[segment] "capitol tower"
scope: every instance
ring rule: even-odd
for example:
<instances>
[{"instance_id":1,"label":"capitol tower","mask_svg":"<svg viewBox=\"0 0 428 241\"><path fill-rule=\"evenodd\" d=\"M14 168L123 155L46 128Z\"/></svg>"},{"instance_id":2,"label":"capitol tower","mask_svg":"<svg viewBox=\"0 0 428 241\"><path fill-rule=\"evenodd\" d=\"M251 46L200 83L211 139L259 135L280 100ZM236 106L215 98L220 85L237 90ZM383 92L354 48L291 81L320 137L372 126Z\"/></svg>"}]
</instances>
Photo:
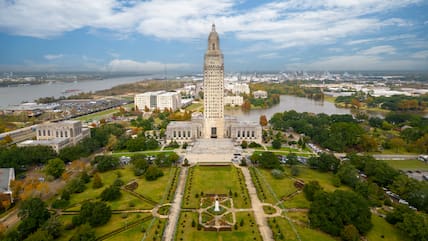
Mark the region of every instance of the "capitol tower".
<instances>
[{"instance_id":1,"label":"capitol tower","mask_svg":"<svg viewBox=\"0 0 428 241\"><path fill-rule=\"evenodd\" d=\"M223 55L220 49L219 37L215 29L214 23L212 26L212 30L208 38L208 47L204 59L204 81L203 85L204 93L204 138L224 138L225 123L224 118L224 64Z\"/></svg>"}]
</instances>

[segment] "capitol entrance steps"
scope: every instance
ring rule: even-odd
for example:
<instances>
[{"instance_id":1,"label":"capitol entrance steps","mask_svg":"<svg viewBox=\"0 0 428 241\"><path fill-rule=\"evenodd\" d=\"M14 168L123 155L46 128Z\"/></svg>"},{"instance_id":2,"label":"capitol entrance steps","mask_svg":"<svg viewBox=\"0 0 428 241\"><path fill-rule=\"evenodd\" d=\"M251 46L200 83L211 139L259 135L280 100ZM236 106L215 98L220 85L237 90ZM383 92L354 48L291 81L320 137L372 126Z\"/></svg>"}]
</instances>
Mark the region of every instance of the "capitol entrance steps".
<instances>
[{"instance_id":1,"label":"capitol entrance steps","mask_svg":"<svg viewBox=\"0 0 428 241\"><path fill-rule=\"evenodd\" d=\"M234 144L231 139L199 139L194 142L192 147L186 152L186 157L190 163L214 163L218 162L225 163L230 163L233 157L233 153L240 152L239 148L234 146Z\"/></svg>"}]
</instances>

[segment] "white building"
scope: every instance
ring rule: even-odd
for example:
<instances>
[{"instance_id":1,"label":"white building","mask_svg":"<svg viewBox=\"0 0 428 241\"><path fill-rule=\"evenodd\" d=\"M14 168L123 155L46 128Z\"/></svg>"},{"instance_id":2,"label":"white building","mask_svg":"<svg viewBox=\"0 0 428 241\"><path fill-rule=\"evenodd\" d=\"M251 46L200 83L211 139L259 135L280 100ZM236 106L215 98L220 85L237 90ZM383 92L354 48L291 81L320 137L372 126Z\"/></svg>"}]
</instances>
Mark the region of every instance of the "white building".
<instances>
[{"instance_id":1,"label":"white building","mask_svg":"<svg viewBox=\"0 0 428 241\"><path fill-rule=\"evenodd\" d=\"M256 90L258 91L254 91L253 94L254 98L265 99L269 96L268 95L266 91L260 90Z\"/></svg>"},{"instance_id":2,"label":"white building","mask_svg":"<svg viewBox=\"0 0 428 241\"><path fill-rule=\"evenodd\" d=\"M15 173L14 168L0 168L0 193L9 199L12 204L13 202L13 194L11 188L11 183L14 179L15 181ZM4 201L2 200L0 200L0 201Z\"/></svg>"},{"instance_id":3,"label":"white building","mask_svg":"<svg viewBox=\"0 0 428 241\"><path fill-rule=\"evenodd\" d=\"M134 102L135 110L143 111L146 107L151 110L158 109L162 110L166 108L171 109L174 111L181 108L181 95L176 92L157 91L153 92L147 92L134 95Z\"/></svg>"},{"instance_id":4,"label":"white building","mask_svg":"<svg viewBox=\"0 0 428 241\"><path fill-rule=\"evenodd\" d=\"M224 103L227 107L227 105L234 106L240 106L244 103L243 98L242 96L225 96L224 99Z\"/></svg>"},{"instance_id":5,"label":"white building","mask_svg":"<svg viewBox=\"0 0 428 241\"><path fill-rule=\"evenodd\" d=\"M87 128L83 128L81 121L70 121L66 121L55 123L47 123L36 126L36 140L29 140L19 143L18 142L18 146L35 146L40 145L51 146L55 151L59 152L63 148L71 145L75 145L83 139L90 136L90 130Z\"/></svg>"},{"instance_id":6,"label":"white building","mask_svg":"<svg viewBox=\"0 0 428 241\"><path fill-rule=\"evenodd\" d=\"M230 83L226 85L225 88L230 91L235 95L244 94L250 94L250 89L248 84L244 83Z\"/></svg>"}]
</instances>

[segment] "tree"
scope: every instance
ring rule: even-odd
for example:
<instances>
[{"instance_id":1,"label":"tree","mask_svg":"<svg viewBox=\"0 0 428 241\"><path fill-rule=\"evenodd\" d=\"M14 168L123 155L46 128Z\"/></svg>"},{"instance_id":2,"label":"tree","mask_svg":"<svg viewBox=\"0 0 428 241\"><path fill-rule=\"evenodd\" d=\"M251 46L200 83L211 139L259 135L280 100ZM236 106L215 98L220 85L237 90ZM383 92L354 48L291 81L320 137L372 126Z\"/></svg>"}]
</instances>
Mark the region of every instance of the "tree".
<instances>
[{"instance_id":1,"label":"tree","mask_svg":"<svg viewBox=\"0 0 428 241\"><path fill-rule=\"evenodd\" d=\"M307 200L312 201L314 200L315 195L319 192L323 190L318 181L311 181L305 185L303 189L304 194Z\"/></svg>"},{"instance_id":2,"label":"tree","mask_svg":"<svg viewBox=\"0 0 428 241\"><path fill-rule=\"evenodd\" d=\"M281 140L280 140L276 138L272 141L272 148L275 149L280 149L282 144L281 145Z\"/></svg>"},{"instance_id":3,"label":"tree","mask_svg":"<svg viewBox=\"0 0 428 241\"><path fill-rule=\"evenodd\" d=\"M298 164L298 159L296 154L294 153L290 153L288 154L287 155L287 164L289 164L291 166Z\"/></svg>"},{"instance_id":4,"label":"tree","mask_svg":"<svg viewBox=\"0 0 428 241\"><path fill-rule=\"evenodd\" d=\"M112 201L117 200L121 197L120 186L113 185L103 190L103 191L100 196L101 200L104 201Z\"/></svg>"},{"instance_id":5,"label":"tree","mask_svg":"<svg viewBox=\"0 0 428 241\"><path fill-rule=\"evenodd\" d=\"M106 150L113 150L117 144L118 142L118 140L116 136L112 134L111 133L108 139L108 142L106 146Z\"/></svg>"},{"instance_id":6,"label":"tree","mask_svg":"<svg viewBox=\"0 0 428 241\"><path fill-rule=\"evenodd\" d=\"M47 165L45 166L45 170L46 174L53 176L55 178L56 178L60 177L65 170L65 166L64 162L60 159L59 158L55 158L48 161Z\"/></svg>"},{"instance_id":7,"label":"tree","mask_svg":"<svg viewBox=\"0 0 428 241\"><path fill-rule=\"evenodd\" d=\"M94 188L92 189L97 189L102 187L103 185L103 183L99 174L97 173L94 174L94 175L92 187Z\"/></svg>"},{"instance_id":8,"label":"tree","mask_svg":"<svg viewBox=\"0 0 428 241\"><path fill-rule=\"evenodd\" d=\"M261 126L267 126L268 122L266 116L265 115L261 115L259 119L259 122Z\"/></svg>"},{"instance_id":9,"label":"tree","mask_svg":"<svg viewBox=\"0 0 428 241\"><path fill-rule=\"evenodd\" d=\"M149 167L149 163L147 162L146 157L144 154L136 154L138 155L134 155L131 159L131 162L133 166L134 175L136 176L140 176L144 174L144 173L147 169Z\"/></svg>"},{"instance_id":10,"label":"tree","mask_svg":"<svg viewBox=\"0 0 428 241\"><path fill-rule=\"evenodd\" d=\"M17 215L21 218L21 222L18 227L18 231L20 235L23 239L36 230L50 218L50 214L45 203L39 198L29 198L31 199L24 200L21 204L20 208Z\"/></svg>"},{"instance_id":11,"label":"tree","mask_svg":"<svg viewBox=\"0 0 428 241\"><path fill-rule=\"evenodd\" d=\"M257 162L259 163L260 167L268 169L277 169L281 170L282 168L278 159L274 153L270 152L262 152L257 158Z\"/></svg>"},{"instance_id":12,"label":"tree","mask_svg":"<svg viewBox=\"0 0 428 241\"><path fill-rule=\"evenodd\" d=\"M96 165L97 170L101 172L105 172L111 170L113 170L119 167L119 160L117 157L111 156L97 156L96 158L95 156L94 162L95 162L97 166Z\"/></svg>"},{"instance_id":13,"label":"tree","mask_svg":"<svg viewBox=\"0 0 428 241\"><path fill-rule=\"evenodd\" d=\"M91 226L87 224L83 224L83 225L79 227L77 231L70 240L71 241L95 241L96 239L95 232L91 227Z\"/></svg>"},{"instance_id":14,"label":"tree","mask_svg":"<svg viewBox=\"0 0 428 241\"><path fill-rule=\"evenodd\" d=\"M57 216L52 216L50 219L45 222L41 228L43 230L50 234L54 239L56 239L61 236L62 227L62 223Z\"/></svg>"},{"instance_id":15,"label":"tree","mask_svg":"<svg viewBox=\"0 0 428 241\"><path fill-rule=\"evenodd\" d=\"M110 220L112 212L111 213L111 208L103 202L98 201L96 202L86 202L82 204L79 216L78 223L75 224L83 224L87 222L93 227L101 226L102 225L106 223ZM74 219L72 223L76 222Z\"/></svg>"},{"instance_id":16,"label":"tree","mask_svg":"<svg viewBox=\"0 0 428 241\"><path fill-rule=\"evenodd\" d=\"M153 181L160 177L164 175L161 169L155 166L149 166L145 174L145 179L149 181Z\"/></svg>"},{"instance_id":17,"label":"tree","mask_svg":"<svg viewBox=\"0 0 428 241\"><path fill-rule=\"evenodd\" d=\"M248 146L248 142L244 140L241 142L241 145L242 149L246 149Z\"/></svg>"},{"instance_id":18,"label":"tree","mask_svg":"<svg viewBox=\"0 0 428 241\"><path fill-rule=\"evenodd\" d=\"M364 234L368 232L372 227L371 218L371 214L369 206L366 200L357 194L349 191L336 190L336 191L332 193L320 192L318 193L311 204L309 212L309 219L312 227L319 228L323 231L338 237L346 225L354 225L358 232Z\"/></svg>"},{"instance_id":19,"label":"tree","mask_svg":"<svg viewBox=\"0 0 428 241\"><path fill-rule=\"evenodd\" d=\"M53 241L54 239L54 238L47 230L39 229L34 233L33 233L26 238L25 241Z\"/></svg>"},{"instance_id":20,"label":"tree","mask_svg":"<svg viewBox=\"0 0 428 241\"><path fill-rule=\"evenodd\" d=\"M354 225L350 224L348 225L346 225L341 232L341 234L340 235L343 241L357 241L361 238L360 237L359 233L357 229Z\"/></svg>"},{"instance_id":21,"label":"tree","mask_svg":"<svg viewBox=\"0 0 428 241\"><path fill-rule=\"evenodd\" d=\"M337 175L342 183L347 185L353 188L356 186L357 182L359 182L358 175L358 171L353 165L349 163L346 163L340 166L336 175Z\"/></svg>"}]
</instances>

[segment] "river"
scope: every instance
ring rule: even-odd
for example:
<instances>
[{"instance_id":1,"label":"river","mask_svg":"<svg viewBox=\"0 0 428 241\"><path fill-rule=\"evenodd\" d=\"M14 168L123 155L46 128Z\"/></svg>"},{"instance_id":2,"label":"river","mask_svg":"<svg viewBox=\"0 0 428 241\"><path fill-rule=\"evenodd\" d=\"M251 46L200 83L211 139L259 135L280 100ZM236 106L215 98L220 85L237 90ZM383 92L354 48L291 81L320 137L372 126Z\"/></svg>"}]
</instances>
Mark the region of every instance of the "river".
<instances>
[{"instance_id":1,"label":"river","mask_svg":"<svg viewBox=\"0 0 428 241\"><path fill-rule=\"evenodd\" d=\"M280 103L270 108L266 109L254 109L248 112L243 112L240 108L234 109L226 109L225 112L226 115L236 116L238 120L245 121L254 121L258 122L260 115L266 115L268 121L275 113L293 110L300 112L323 113L331 115L332 114L349 114L351 113L350 109L345 109L336 107L333 103L325 101L318 101L306 98L287 95L281 95L280 99Z\"/></svg>"},{"instance_id":2,"label":"river","mask_svg":"<svg viewBox=\"0 0 428 241\"><path fill-rule=\"evenodd\" d=\"M31 85L10 87L0 87L0 109L11 105L16 105L25 102L31 102L41 97L48 97L52 96L56 97L73 95L82 92L96 91L101 90L108 89L114 86L145 80L154 77L150 75L144 76L118 77L112 78L108 78L100 80L90 80L74 82L58 82L35 85ZM67 90L80 90L70 93L62 93Z\"/></svg>"}]
</instances>

